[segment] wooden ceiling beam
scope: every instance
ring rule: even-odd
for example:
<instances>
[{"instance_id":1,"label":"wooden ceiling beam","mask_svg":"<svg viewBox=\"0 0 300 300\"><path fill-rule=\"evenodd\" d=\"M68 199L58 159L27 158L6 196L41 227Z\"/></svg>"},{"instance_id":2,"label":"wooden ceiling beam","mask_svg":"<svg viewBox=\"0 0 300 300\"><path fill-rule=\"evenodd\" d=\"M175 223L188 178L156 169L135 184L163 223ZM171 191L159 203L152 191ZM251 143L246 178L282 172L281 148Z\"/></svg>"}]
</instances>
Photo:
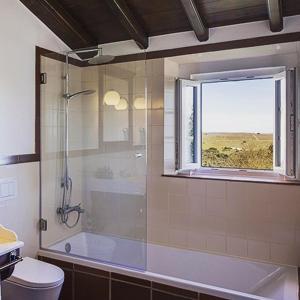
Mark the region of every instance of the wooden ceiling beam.
<instances>
[{"instance_id":1,"label":"wooden ceiling beam","mask_svg":"<svg viewBox=\"0 0 300 300\"><path fill-rule=\"evenodd\" d=\"M187 16L191 26L192 26L193 30L199 41L207 41L209 37L209 31L207 27L206 27L202 18L197 8L194 0L180 0L183 7Z\"/></svg>"},{"instance_id":2,"label":"wooden ceiling beam","mask_svg":"<svg viewBox=\"0 0 300 300\"><path fill-rule=\"evenodd\" d=\"M111 9L113 13L120 21L123 26L127 31L131 37L141 49L147 49L149 45L149 39L145 32L144 31L141 25L140 25L132 14L125 1L123 0L106 0L107 3Z\"/></svg>"},{"instance_id":3,"label":"wooden ceiling beam","mask_svg":"<svg viewBox=\"0 0 300 300\"><path fill-rule=\"evenodd\" d=\"M283 20L282 5L282 1L280 0L266 0L267 2L267 7L268 11L270 28L272 32L278 32L282 30L283 28Z\"/></svg>"},{"instance_id":4,"label":"wooden ceiling beam","mask_svg":"<svg viewBox=\"0 0 300 300\"><path fill-rule=\"evenodd\" d=\"M19 0L39 18L55 33L67 43L72 49L82 47L92 46L98 44L97 40L84 28L81 25L73 16L69 14L65 8L56 0L41 0L37 1L27 0ZM61 29L65 32L71 37L69 43L67 38L61 34L61 30L57 29ZM48 17L51 16L51 18Z\"/></svg>"}]
</instances>

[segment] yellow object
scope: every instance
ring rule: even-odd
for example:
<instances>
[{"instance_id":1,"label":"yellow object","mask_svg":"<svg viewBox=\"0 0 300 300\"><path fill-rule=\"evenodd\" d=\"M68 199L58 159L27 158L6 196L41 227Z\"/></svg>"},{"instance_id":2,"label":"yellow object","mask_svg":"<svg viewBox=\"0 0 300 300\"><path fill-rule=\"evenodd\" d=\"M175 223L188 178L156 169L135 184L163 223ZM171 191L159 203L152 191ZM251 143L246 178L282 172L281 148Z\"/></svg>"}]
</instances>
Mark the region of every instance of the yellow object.
<instances>
[{"instance_id":1,"label":"yellow object","mask_svg":"<svg viewBox=\"0 0 300 300\"><path fill-rule=\"evenodd\" d=\"M126 99L122 97L121 96L120 101L116 106L115 104L115 109L118 110L127 110L128 106L128 103Z\"/></svg>"},{"instance_id":2,"label":"yellow object","mask_svg":"<svg viewBox=\"0 0 300 300\"><path fill-rule=\"evenodd\" d=\"M142 109L146 109L146 105L145 98L143 97L137 97L134 102L134 108L138 110Z\"/></svg>"},{"instance_id":3,"label":"yellow object","mask_svg":"<svg viewBox=\"0 0 300 300\"><path fill-rule=\"evenodd\" d=\"M120 95L117 91L111 90L109 91L107 91L104 96L104 102L106 105L110 105L114 106L119 104L120 100Z\"/></svg>"},{"instance_id":4,"label":"yellow object","mask_svg":"<svg viewBox=\"0 0 300 300\"><path fill-rule=\"evenodd\" d=\"M0 244L9 243L18 241L18 238L15 232L4 227L5 226L0 225Z\"/></svg>"}]
</instances>

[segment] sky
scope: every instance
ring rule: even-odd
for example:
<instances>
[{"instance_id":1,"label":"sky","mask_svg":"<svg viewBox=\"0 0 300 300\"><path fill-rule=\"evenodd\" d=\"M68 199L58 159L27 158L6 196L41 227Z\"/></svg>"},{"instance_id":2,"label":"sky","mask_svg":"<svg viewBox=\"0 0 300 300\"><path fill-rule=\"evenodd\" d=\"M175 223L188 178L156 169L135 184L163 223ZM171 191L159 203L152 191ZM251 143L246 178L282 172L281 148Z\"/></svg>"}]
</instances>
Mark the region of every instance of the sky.
<instances>
[{"instance_id":1,"label":"sky","mask_svg":"<svg viewBox=\"0 0 300 300\"><path fill-rule=\"evenodd\" d=\"M275 96L274 79L256 79L254 80L235 81L212 83L204 83L202 86L202 129L204 133L221 132L274 133L274 110Z\"/></svg>"}]
</instances>

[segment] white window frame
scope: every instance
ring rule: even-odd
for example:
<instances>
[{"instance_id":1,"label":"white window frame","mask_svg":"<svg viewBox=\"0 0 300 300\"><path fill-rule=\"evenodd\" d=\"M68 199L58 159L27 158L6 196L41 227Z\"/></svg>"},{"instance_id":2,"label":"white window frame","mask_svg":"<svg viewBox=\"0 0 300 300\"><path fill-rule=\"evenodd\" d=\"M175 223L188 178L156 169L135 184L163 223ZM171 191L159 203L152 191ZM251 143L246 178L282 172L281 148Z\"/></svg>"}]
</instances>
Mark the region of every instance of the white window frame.
<instances>
[{"instance_id":1,"label":"white window frame","mask_svg":"<svg viewBox=\"0 0 300 300\"><path fill-rule=\"evenodd\" d=\"M199 162L189 163L185 163L184 160L183 155L186 144L186 139L182 136L185 131L185 125L182 118L185 112L185 106L183 102L184 100L182 93L185 87L192 87L194 90L194 100L196 103L196 110L194 115L196 126L196 132L201 132L201 126L200 117L201 113L200 92L200 88L199 83L191 80L177 80L177 90L178 98L176 116L177 120L176 125L176 168L182 168L183 165L185 169L194 169L199 167ZM201 160L201 153L200 149L201 145L201 139L196 139L196 158L198 161Z\"/></svg>"},{"instance_id":2,"label":"white window frame","mask_svg":"<svg viewBox=\"0 0 300 300\"><path fill-rule=\"evenodd\" d=\"M297 173L296 166L296 82L296 68L288 69L285 67L272 67L270 68L264 68L245 70L239 70L215 73L197 74L191 75L190 80L182 79L177 79L176 116L176 170L180 172L196 172L196 174L214 174L234 176L241 175L269 177L281 175L294 179ZM201 89L203 83L214 82L235 81L257 79L263 79L265 78L274 78L276 90L275 111L274 138L273 144L274 146L273 170L233 169L235 168L221 168L203 167L201 160L202 156L201 149L202 143L201 138L202 134L201 121L202 108ZM199 106L197 120L197 128L196 132L199 132L197 141L198 145L197 161L193 163L185 163L183 157L184 143L182 117L184 109L183 89L188 86L192 86L196 89L197 101Z\"/></svg>"}]
</instances>

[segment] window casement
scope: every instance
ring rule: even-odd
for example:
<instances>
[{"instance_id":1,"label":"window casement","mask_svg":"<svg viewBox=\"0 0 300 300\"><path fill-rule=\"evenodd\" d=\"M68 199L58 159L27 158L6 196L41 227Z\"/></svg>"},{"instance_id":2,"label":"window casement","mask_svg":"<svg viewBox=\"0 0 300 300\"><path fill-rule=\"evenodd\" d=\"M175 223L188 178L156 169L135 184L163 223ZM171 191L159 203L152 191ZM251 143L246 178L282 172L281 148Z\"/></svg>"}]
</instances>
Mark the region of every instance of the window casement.
<instances>
[{"instance_id":1,"label":"window casement","mask_svg":"<svg viewBox=\"0 0 300 300\"><path fill-rule=\"evenodd\" d=\"M189 79L177 79L176 86L176 166L177 172L192 171L202 174L217 172L222 174L227 173L231 175L246 174L258 174L264 176L278 174L294 178L296 174L296 125L295 121L296 111L296 68L288 69L284 67L271 68L265 68L214 73L198 74L191 75ZM245 86L244 94L251 93L247 86L263 85L267 81L270 91L269 112L270 119L265 120L259 119L260 123L273 123L266 125L272 128L272 133L267 135L270 140L268 159L269 163L268 167L261 167L254 161L253 166L243 167L243 156L247 160L245 147L227 147L224 143L221 150L211 146L208 151L204 146L206 142L202 139L208 135L205 131L207 119L205 108L205 104L216 99L208 99L206 90L216 87L221 91L224 85L224 92L230 88L234 89L236 85L240 89ZM225 96L222 100L222 93L218 93L219 101L223 101L223 104L216 108L216 116L221 116L221 119L231 118L235 113L239 115L243 107L241 101L236 101L236 108L232 108L229 115L224 101L228 101ZM249 124L257 122L255 111L259 112L260 108L256 107L248 113ZM256 152L261 161L267 149L265 144L263 149L255 148L257 152L249 151L253 156ZM240 155L241 164L234 164L232 158ZM252 133L255 139L262 139L263 133ZM235 131L239 132L239 122L235 122ZM212 160L207 163L207 154L212 155ZM216 157L218 158L215 166L211 161ZM258 87L255 96L260 95ZM253 106L257 106L257 102L253 101ZM221 127L221 120L216 121ZM240 143L247 143L247 138ZM248 100L248 108L252 105ZM250 142L255 145L255 140ZM244 95L240 94L241 100ZM246 129L241 128L240 132ZM236 120L240 117L236 115ZM268 108L264 107L267 112Z\"/></svg>"}]
</instances>

